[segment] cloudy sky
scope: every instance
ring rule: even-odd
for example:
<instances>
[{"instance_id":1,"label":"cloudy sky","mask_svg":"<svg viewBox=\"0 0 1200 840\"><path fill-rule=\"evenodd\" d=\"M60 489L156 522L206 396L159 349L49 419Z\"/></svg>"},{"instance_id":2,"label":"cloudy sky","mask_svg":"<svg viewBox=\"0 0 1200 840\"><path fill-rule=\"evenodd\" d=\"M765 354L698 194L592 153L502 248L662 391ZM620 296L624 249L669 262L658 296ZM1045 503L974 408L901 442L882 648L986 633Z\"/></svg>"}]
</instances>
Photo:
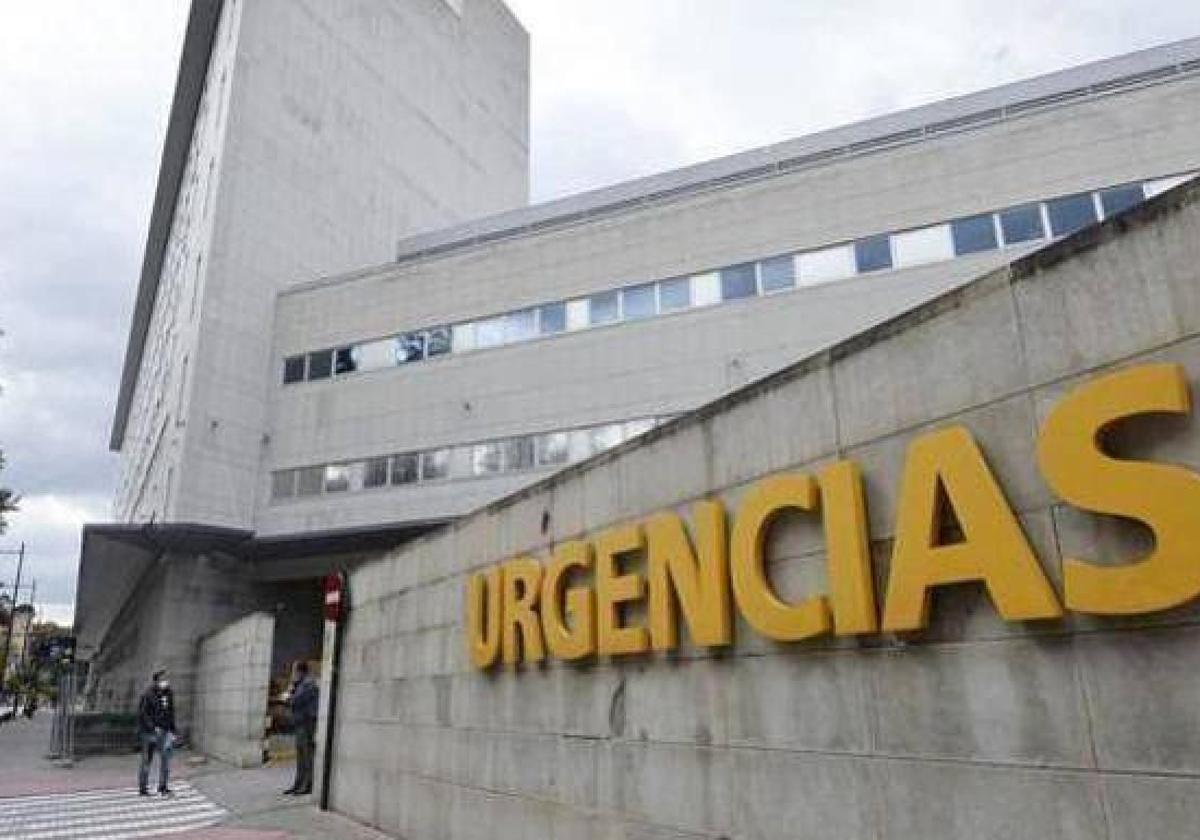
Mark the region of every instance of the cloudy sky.
<instances>
[{"instance_id":1,"label":"cloudy sky","mask_svg":"<svg viewBox=\"0 0 1200 840\"><path fill-rule=\"evenodd\" d=\"M1063 0L1052 4L1036 0L553 0L509 0L532 35L532 197L543 199L721 155L952 95L1200 33L1200 5L1193 0ZM116 466L107 438L186 12L186 0L45 0L39 3L0 2L0 330L0 443L9 461L1 478L25 497L0 548L26 541L39 600L51 618L70 616L80 523L107 519ZM0 582L11 582L15 564L0 554Z\"/></svg>"}]
</instances>

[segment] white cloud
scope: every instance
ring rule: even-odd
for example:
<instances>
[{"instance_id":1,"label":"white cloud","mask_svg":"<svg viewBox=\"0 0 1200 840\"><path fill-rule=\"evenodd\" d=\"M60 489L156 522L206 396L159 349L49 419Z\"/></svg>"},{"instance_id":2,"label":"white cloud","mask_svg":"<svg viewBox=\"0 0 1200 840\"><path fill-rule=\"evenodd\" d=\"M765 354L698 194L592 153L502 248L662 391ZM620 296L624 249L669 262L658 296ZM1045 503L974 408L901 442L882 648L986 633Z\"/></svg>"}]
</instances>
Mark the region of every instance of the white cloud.
<instances>
[{"instance_id":1,"label":"white cloud","mask_svg":"<svg viewBox=\"0 0 1200 840\"><path fill-rule=\"evenodd\" d=\"M1167 0L1150 5L1134 0L1041 2L1037 0L907 0L860 0L851 4L837 0L608 0L602 1L510 0L510 4L530 32L533 61L533 161L535 198L645 173L647 160L656 168L681 165L773 142L871 116L1200 33L1200 7L1191 0ZM563 179L564 161L583 163ZM566 143L562 126L574 127ZM580 115L581 104L594 110Z\"/></svg>"},{"instance_id":2,"label":"white cloud","mask_svg":"<svg viewBox=\"0 0 1200 840\"><path fill-rule=\"evenodd\" d=\"M43 608L54 603L56 616L73 611L74 587L78 565L80 530L85 523L105 520L109 500L104 495L82 496L52 495L30 495L20 501L20 511L10 515L9 527L4 539L6 546L14 548L23 542L27 548L22 577L22 598L28 598L31 593L25 587L36 581L38 606ZM0 580L11 586L15 578L17 558L10 555L0 555Z\"/></svg>"}]
</instances>

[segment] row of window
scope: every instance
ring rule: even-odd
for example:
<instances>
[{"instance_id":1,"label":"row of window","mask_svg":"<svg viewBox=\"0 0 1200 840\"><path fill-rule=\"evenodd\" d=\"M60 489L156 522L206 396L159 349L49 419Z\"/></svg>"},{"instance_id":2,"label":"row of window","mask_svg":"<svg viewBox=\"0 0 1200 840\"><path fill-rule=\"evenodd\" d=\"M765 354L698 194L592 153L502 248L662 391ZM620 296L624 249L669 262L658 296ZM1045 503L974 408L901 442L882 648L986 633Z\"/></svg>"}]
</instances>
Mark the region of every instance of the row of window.
<instances>
[{"instance_id":1,"label":"row of window","mask_svg":"<svg viewBox=\"0 0 1200 840\"><path fill-rule=\"evenodd\" d=\"M852 276L943 261L970 254L1067 235L1136 204L1186 179L1182 177L1120 186L1021 205L914 230L871 236L849 243L730 266L706 273L639 284L565 301L553 302L484 319L403 333L383 339L289 357L284 360L283 383L318 380L412 363L448 354L473 351L620 322L627 322L847 278Z\"/></svg>"},{"instance_id":2,"label":"row of window","mask_svg":"<svg viewBox=\"0 0 1200 840\"><path fill-rule=\"evenodd\" d=\"M666 418L645 418L630 421L500 439L465 445L374 457L363 460L282 470L272 473L271 497L274 501L446 480L494 476L568 464L609 449L664 422Z\"/></svg>"}]
</instances>

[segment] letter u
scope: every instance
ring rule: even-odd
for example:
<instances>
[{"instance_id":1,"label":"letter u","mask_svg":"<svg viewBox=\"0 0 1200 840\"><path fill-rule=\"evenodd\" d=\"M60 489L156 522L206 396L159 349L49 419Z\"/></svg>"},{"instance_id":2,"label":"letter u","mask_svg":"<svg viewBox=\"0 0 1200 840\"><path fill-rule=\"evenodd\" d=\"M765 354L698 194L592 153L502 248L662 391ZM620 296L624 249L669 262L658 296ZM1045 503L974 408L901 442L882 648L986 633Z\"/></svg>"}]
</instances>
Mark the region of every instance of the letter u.
<instances>
[{"instance_id":1,"label":"letter u","mask_svg":"<svg viewBox=\"0 0 1200 840\"><path fill-rule=\"evenodd\" d=\"M488 571L476 573L470 577L468 596L468 645L472 663L479 669L486 669L496 662L500 649L501 627L501 593L500 566L495 566Z\"/></svg>"}]
</instances>

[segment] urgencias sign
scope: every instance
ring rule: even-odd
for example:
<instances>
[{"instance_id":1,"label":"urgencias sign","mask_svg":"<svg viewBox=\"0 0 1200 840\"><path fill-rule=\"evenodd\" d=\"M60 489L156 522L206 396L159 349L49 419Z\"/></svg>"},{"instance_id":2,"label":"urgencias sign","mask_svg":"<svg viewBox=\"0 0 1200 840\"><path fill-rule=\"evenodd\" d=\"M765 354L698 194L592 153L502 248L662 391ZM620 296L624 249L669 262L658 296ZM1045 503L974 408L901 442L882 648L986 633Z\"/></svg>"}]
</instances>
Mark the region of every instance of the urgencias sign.
<instances>
[{"instance_id":1,"label":"urgencias sign","mask_svg":"<svg viewBox=\"0 0 1200 840\"><path fill-rule=\"evenodd\" d=\"M730 644L735 606L753 629L774 640L795 641L827 634L847 635L916 630L927 626L931 590L944 584L982 581L998 613L1008 621L1054 619L1069 610L1100 615L1129 615L1168 609L1200 595L1200 476L1177 465L1115 459L1103 450L1101 434L1120 419L1147 413L1190 414L1189 389L1181 366L1157 363L1105 375L1074 390L1055 406L1038 432L1037 459L1042 476L1059 497L1080 509L1137 520L1154 532L1154 550L1120 565L1098 565L1085 558L1064 558L1062 600L1048 579L976 442L966 427L952 426L918 437L910 443L902 476L886 597L881 622L876 607L862 476L854 461L837 461L816 474L788 473L767 477L748 489L729 525L722 504L708 499L692 506L692 535L677 514L664 512L555 547L545 565L530 557L511 559L471 577L467 592L467 634L472 662L479 668L551 657L573 660L594 655L614 656L677 648L681 617L699 647ZM764 566L764 539L775 515L788 508L822 516L829 592L790 604L773 591ZM961 539L942 545L939 539L948 503L961 530ZM644 572L622 569L622 556L643 555ZM622 619L627 606L644 603L645 622Z\"/></svg>"}]
</instances>

